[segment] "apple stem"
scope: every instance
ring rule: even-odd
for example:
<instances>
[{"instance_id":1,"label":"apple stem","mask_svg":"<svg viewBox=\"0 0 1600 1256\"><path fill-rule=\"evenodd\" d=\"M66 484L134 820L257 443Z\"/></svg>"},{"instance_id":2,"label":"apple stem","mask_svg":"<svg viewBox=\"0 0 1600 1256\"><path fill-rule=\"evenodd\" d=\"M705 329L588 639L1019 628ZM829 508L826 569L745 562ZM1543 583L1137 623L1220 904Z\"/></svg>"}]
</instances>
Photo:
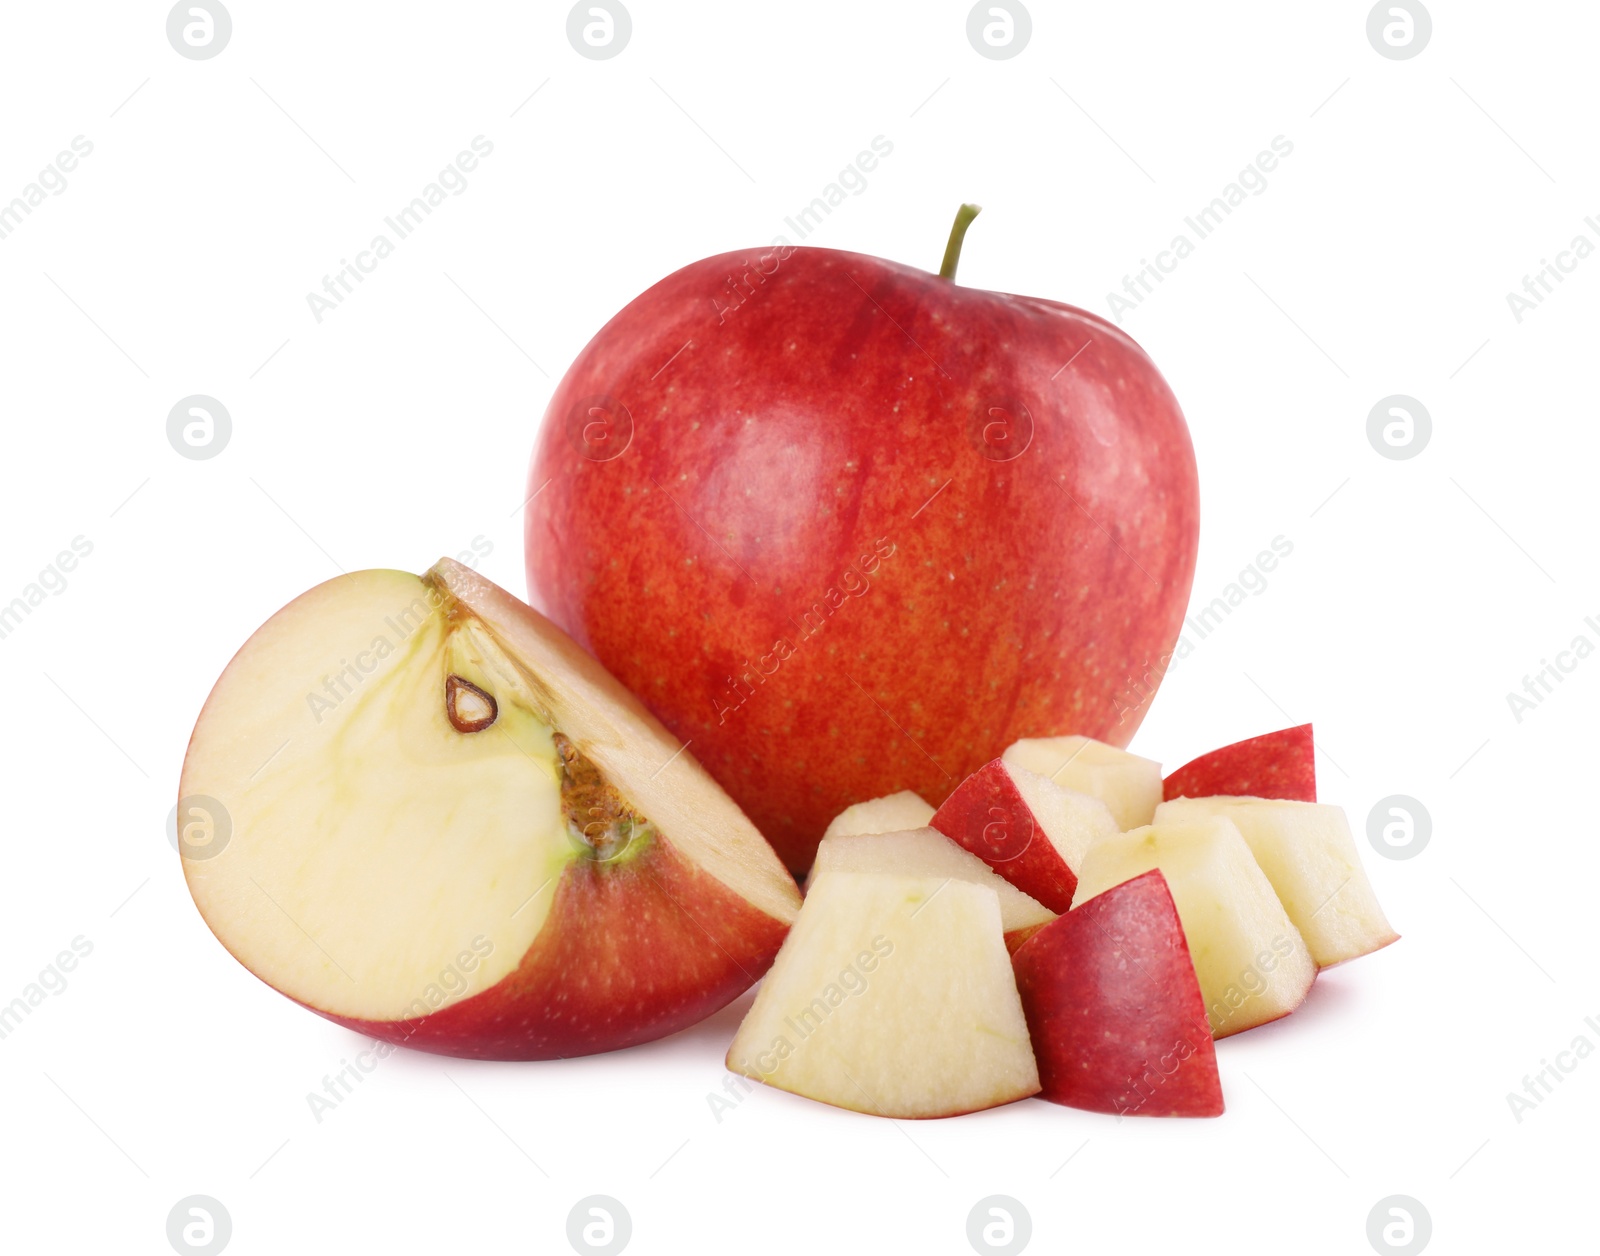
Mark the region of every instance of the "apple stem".
<instances>
[{"instance_id":1,"label":"apple stem","mask_svg":"<svg viewBox=\"0 0 1600 1256\"><path fill-rule=\"evenodd\" d=\"M981 211L981 207L975 204L965 203L958 208L939 272L940 277L949 280L954 280L965 235L969 226Z\"/></svg>"}]
</instances>

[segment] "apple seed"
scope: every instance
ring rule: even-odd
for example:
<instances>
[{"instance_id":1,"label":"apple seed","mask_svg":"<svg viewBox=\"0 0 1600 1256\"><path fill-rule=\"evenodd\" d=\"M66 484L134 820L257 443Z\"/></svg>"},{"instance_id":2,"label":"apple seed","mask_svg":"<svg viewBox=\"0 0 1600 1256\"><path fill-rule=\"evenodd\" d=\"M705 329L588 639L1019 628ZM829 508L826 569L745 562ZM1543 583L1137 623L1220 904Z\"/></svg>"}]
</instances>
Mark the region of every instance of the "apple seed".
<instances>
[{"instance_id":1,"label":"apple seed","mask_svg":"<svg viewBox=\"0 0 1600 1256\"><path fill-rule=\"evenodd\" d=\"M459 733L474 733L490 727L497 719L498 709L495 698L481 688L459 676L453 674L447 677L445 703L447 715L452 725Z\"/></svg>"}]
</instances>

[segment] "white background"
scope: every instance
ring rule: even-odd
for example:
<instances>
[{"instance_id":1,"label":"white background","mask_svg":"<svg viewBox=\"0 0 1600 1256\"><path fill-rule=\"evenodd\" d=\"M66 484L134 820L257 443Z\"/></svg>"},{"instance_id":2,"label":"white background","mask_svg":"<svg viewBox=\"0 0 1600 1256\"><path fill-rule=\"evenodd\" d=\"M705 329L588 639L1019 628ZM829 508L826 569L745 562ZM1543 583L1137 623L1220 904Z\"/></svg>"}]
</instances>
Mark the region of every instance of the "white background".
<instances>
[{"instance_id":1,"label":"white background","mask_svg":"<svg viewBox=\"0 0 1600 1256\"><path fill-rule=\"evenodd\" d=\"M1589 259L1519 325L1505 296L1600 214L1592 76L1600 13L1593 5L1433 3L1432 43L1415 60L1386 60L1366 40L1366 4L1033 4L1033 41L1015 60L982 59L967 42L965 3L632 4L633 40L615 60L586 60L566 41L564 4L342 5L234 0L232 43L212 61L185 60L166 42L163 4L7 5L0 41L0 201L18 194L78 134L95 150L0 246L4 472L0 603L17 595L79 534L94 552L0 647L9 814L0 882L0 1003L17 995L79 934L94 952L0 1047L0 1225L8 1250L161 1253L173 1202L203 1192L229 1209L233 1252L561 1252L573 1202L603 1192L632 1213L632 1251L965 1252L968 1209L991 1193L1022 1201L1039 1251L1365 1252L1368 1210L1396 1192L1424 1203L1442 1253L1589 1243L1600 1058L1587 1060L1519 1124L1505 1098L1600 1015L1592 955L1594 703L1600 660L1588 660L1519 723L1505 697L1600 614L1592 557L1600 259ZM891 1124L762 1090L716 1121L722 1054L748 999L673 1040L586 1061L506 1066L399 1053L319 1125L305 1099L363 1043L261 986L220 949L193 909L164 830L189 729L211 682L244 637L284 601L341 568L424 566L482 541L487 575L524 591L518 505L535 430L556 378L606 317L659 277L705 254L767 242L878 134L894 152L808 241L936 268L958 202L986 206L967 240L961 282L1066 300L1094 309L1279 134L1293 156L1126 321L1174 387L1194 433L1204 501L1196 606L1211 599L1278 534L1294 553L1168 680L1133 748L1173 765L1233 738L1314 719L1324 799L1345 805L1401 943L1325 976L1297 1015L1218 1046L1228 1111L1219 1121L1123 1121L1031 1102L951 1121ZM470 182L319 325L305 297L480 133L495 145ZM1367 411L1388 394L1414 395L1433 415L1432 442L1411 461L1380 458L1366 438ZM224 402L234 435L214 460L186 461L166 441L167 410L195 392ZM1368 810L1395 792L1425 804L1434 836L1413 860L1384 859L1365 842Z\"/></svg>"}]
</instances>

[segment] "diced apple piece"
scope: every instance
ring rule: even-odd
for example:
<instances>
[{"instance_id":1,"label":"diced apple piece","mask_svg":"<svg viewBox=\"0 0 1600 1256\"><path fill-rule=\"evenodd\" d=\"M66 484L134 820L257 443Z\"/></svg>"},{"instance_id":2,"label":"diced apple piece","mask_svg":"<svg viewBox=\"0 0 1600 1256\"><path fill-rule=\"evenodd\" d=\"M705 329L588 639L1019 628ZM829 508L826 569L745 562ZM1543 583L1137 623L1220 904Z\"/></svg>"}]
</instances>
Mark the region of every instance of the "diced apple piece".
<instances>
[{"instance_id":1,"label":"diced apple piece","mask_svg":"<svg viewBox=\"0 0 1600 1256\"><path fill-rule=\"evenodd\" d=\"M1069 909L1077 883L1077 871L1092 842L1119 829L1108 807L1095 797L1062 788L1029 769L996 758L961 782L930 820L930 825L981 859L1012 884L1055 913Z\"/></svg>"},{"instance_id":2,"label":"diced apple piece","mask_svg":"<svg viewBox=\"0 0 1600 1256\"><path fill-rule=\"evenodd\" d=\"M920 828L901 832L869 833L824 838L807 880L807 888L827 871L878 872L939 879L952 878L987 886L997 894L1008 951L1013 951L1040 927L1056 918L1055 914L993 872L989 866L933 828Z\"/></svg>"},{"instance_id":3,"label":"diced apple piece","mask_svg":"<svg viewBox=\"0 0 1600 1256\"><path fill-rule=\"evenodd\" d=\"M1315 752L1312 727L1310 723L1237 742L1205 754L1171 773L1164 782L1164 798L1170 800L1184 797L1239 796L1316 801Z\"/></svg>"},{"instance_id":4,"label":"diced apple piece","mask_svg":"<svg viewBox=\"0 0 1600 1256\"><path fill-rule=\"evenodd\" d=\"M1163 798L1160 764L1111 745L1080 735L1018 740L1003 753L1004 761L1043 775L1067 789L1099 798L1108 805L1121 831L1151 823L1155 808Z\"/></svg>"},{"instance_id":5,"label":"diced apple piece","mask_svg":"<svg viewBox=\"0 0 1600 1256\"><path fill-rule=\"evenodd\" d=\"M1317 965L1236 826L1223 816L1186 823L1159 823L1102 839L1091 848L1082 869L1074 911L1111 888L1155 867L1164 874L1181 919L1214 1037L1224 1037L1285 1016L1302 1002L1317 973Z\"/></svg>"},{"instance_id":6,"label":"diced apple piece","mask_svg":"<svg viewBox=\"0 0 1600 1256\"><path fill-rule=\"evenodd\" d=\"M936 810L914 791L907 790L854 804L840 813L828 826L823 838L850 835L887 833L912 830L926 827Z\"/></svg>"},{"instance_id":7,"label":"diced apple piece","mask_svg":"<svg viewBox=\"0 0 1600 1256\"><path fill-rule=\"evenodd\" d=\"M1209 1022L1180 919L1162 872L1154 869L1115 886L1039 930L1012 958L1018 989L1028 1021L1041 1080L1040 1097L1067 1106L1122 1115L1217 1116L1224 1108Z\"/></svg>"},{"instance_id":8,"label":"diced apple piece","mask_svg":"<svg viewBox=\"0 0 1600 1256\"><path fill-rule=\"evenodd\" d=\"M1287 800L1224 796L1180 799L1163 803L1157 812L1157 822L1191 822L1208 816L1225 816L1237 826L1319 967L1328 967L1380 949L1399 939L1385 916L1363 868L1344 812L1338 806Z\"/></svg>"},{"instance_id":9,"label":"diced apple piece","mask_svg":"<svg viewBox=\"0 0 1600 1256\"><path fill-rule=\"evenodd\" d=\"M1001 930L999 900L992 888L959 879L831 870L816 880L727 1055L728 1069L790 1092L856 1111L899 1118L948 1117L1006 1103L1038 1092L1038 1075Z\"/></svg>"}]
</instances>

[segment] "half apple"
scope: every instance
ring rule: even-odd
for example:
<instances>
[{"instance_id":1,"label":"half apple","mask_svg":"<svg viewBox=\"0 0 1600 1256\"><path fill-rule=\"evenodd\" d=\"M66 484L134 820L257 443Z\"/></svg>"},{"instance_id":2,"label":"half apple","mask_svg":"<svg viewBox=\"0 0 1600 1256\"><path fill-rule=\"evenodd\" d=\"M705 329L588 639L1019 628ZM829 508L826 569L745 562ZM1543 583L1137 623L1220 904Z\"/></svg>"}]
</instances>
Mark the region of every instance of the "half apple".
<instances>
[{"instance_id":1,"label":"half apple","mask_svg":"<svg viewBox=\"0 0 1600 1256\"><path fill-rule=\"evenodd\" d=\"M464 566L445 559L423 577L381 569L348 574L311 589L272 617L241 649L218 680L198 719L182 774L179 827L210 835L207 844L181 843L188 886L204 919L225 947L260 979L312 1010L370 1036L444 1054L501 1059L568 1058L657 1039L706 1017L754 983L769 967L799 907L798 889L760 833L692 757L602 666L535 610Z\"/></svg>"}]
</instances>

